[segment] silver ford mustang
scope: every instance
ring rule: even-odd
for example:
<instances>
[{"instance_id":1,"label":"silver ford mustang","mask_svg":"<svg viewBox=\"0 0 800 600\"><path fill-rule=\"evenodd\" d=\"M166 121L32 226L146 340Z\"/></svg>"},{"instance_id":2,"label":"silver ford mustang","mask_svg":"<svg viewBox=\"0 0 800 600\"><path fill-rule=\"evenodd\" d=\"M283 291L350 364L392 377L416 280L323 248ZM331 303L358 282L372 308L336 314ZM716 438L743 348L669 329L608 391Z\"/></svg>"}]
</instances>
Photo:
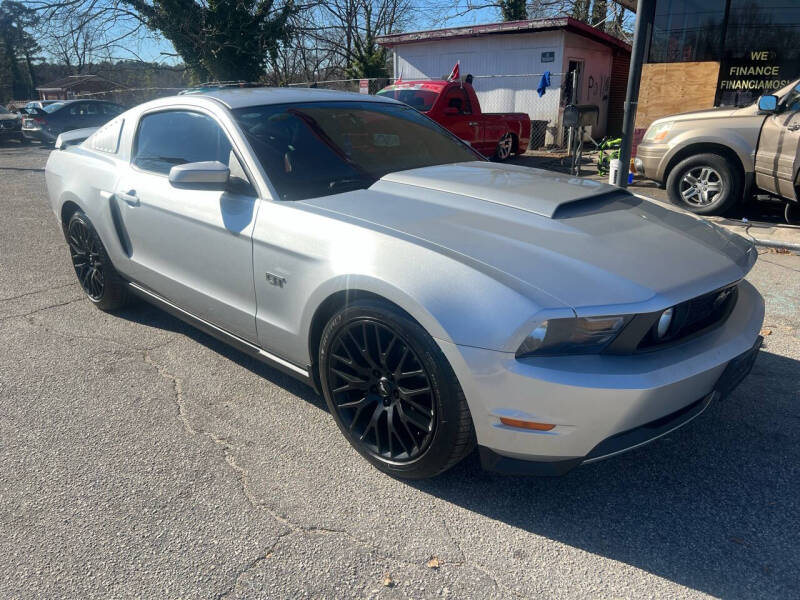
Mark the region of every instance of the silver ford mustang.
<instances>
[{"instance_id":1,"label":"silver ford mustang","mask_svg":"<svg viewBox=\"0 0 800 600\"><path fill-rule=\"evenodd\" d=\"M75 145L65 138L47 162L46 177L51 205L63 228L77 277L90 300L102 310L115 310L138 296L304 381L322 393L336 422L353 447L375 466L397 477L420 478L442 473L478 446L483 467L507 473L557 474L644 444L690 421L734 388L749 371L759 348L764 305L759 293L744 278L758 257L753 245L700 219L603 184L532 169L490 163L425 116L393 100L320 90L240 89L155 100L129 110Z\"/></svg>"}]
</instances>

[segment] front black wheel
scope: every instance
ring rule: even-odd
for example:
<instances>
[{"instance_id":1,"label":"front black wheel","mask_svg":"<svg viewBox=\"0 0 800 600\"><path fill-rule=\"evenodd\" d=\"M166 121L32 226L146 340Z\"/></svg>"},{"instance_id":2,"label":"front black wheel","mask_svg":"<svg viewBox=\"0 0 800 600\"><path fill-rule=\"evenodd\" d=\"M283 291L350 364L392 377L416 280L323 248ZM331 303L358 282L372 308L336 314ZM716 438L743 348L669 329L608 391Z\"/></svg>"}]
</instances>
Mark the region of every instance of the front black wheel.
<instances>
[{"instance_id":1,"label":"front black wheel","mask_svg":"<svg viewBox=\"0 0 800 600\"><path fill-rule=\"evenodd\" d=\"M131 302L131 296L124 282L115 270L93 225L82 211L78 210L69 218L65 231L74 270L81 286L86 295L98 308L108 311L119 309Z\"/></svg>"},{"instance_id":2,"label":"front black wheel","mask_svg":"<svg viewBox=\"0 0 800 600\"><path fill-rule=\"evenodd\" d=\"M415 479L431 477L451 467L472 450L476 442L471 417L463 393L449 364L431 337L414 321L388 303L376 300L360 300L344 308L331 319L323 332L319 355L320 377L327 404L339 427L349 441L364 457L381 470L395 476Z\"/></svg>"}]
</instances>

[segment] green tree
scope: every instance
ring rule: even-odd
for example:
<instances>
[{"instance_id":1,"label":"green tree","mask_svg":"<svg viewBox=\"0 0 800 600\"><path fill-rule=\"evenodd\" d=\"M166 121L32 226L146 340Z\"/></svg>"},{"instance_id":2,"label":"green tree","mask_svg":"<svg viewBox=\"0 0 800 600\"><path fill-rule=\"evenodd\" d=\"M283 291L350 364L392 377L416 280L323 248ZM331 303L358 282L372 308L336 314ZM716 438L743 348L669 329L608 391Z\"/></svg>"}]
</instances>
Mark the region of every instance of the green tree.
<instances>
[{"instance_id":1,"label":"green tree","mask_svg":"<svg viewBox=\"0 0 800 600\"><path fill-rule=\"evenodd\" d=\"M599 29L603 31L606 29L606 24L605 20L607 16L608 7L607 0L594 0L591 15L590 24L595 26Z\"/></svg>"},{"instance_id":2,"label":"green tree","mask_svg":"<svg viewBox=\"0 0 800 600\"><path fill-rule=\"evenodd\" d=\"M368 33L363 40L355 37L350 64L345 71L348 78L358 79L363 78L380 78L389 76L389 70L387 66L387 52L386 48L378 46L375 42L375 36Z\"/></svg>"},{"instance_id":3,"label":"green tree","mask_svg":"<svg viewBox=\"0 0 800 600\"><path fill-rule=\"evenodd\" d=\"M590 0L575 0L573 7L572 13L572 17L580 21L584 22L588 22L589 14Z\"/></svg>"},{"instance_id":4,"label":"green tree","mask_svg":"<svg viewBox=\"0 0 800 600\"><path fill-rule=\"evenodd\" d=\"M288 20L297 10L292 0L276 6L276 0L207 0L201 3L191 0L122 0L133 8L148 27L159 32L171 42L188 67L203 79L256 81L263 76L268 59L276 56L280 44L288 42L291 33Z\"/></svg>"},{"instance_id":5,"label":"green tree","mask_svg":"<svg viewBox=\"0 0 800 600\"><path fill-rule=\"evenodd\" d=\"M34 55L40 49L28 30L36 24L36 12L19 2L11 1L5 1L0 6L0 63L10 80L10 95L16 99L24 99L34 96L35 78L33 74L33 65Z\"/></svg>"},{"instance_id":6,"label":"green tree","mask_svg":"<svg viewBox=\"0 0 800 600\"><path fill-rule=\"evenodd\" d=\"M526 20L528 17L527 13L526 0L500 0L500 5L502 17L504 21L509 21Z\"/></svg>"}]
</instances>

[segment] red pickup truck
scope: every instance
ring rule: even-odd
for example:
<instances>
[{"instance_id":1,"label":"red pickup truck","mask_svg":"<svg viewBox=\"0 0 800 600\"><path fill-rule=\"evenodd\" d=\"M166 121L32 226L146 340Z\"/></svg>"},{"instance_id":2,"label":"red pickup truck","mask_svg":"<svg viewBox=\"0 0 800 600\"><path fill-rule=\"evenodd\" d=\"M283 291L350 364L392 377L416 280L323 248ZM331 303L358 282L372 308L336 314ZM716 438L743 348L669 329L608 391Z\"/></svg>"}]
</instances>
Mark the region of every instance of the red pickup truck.
<instances>
[{"instance_id":1,"label":"red pickup truck","mask_svg":"<svg viewBox=\"0 0 800 600\"><path fill-rule=\"evenodd\" d=\"M377 95L393 98L405 103L425 114L471 145L482 154L503 161L513 154L522 154L527 148L530 140L531 124L529 116L523 113L482 113L480 105L472 85L463 81L404 81L385 87Z\"/></svg>"}]
</instances>

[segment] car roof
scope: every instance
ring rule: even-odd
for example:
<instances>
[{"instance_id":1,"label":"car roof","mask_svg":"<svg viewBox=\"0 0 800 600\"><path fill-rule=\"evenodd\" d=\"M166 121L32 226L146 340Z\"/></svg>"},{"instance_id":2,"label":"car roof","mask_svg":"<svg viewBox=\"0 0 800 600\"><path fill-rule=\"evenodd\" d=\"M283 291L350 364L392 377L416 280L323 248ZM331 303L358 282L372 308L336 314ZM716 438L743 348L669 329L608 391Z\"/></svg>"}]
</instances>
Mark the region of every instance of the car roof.
<instances>
[{"instance_id":1,"label":"car roof","mask_svg":"<svg viewBox=\"0 0 800 600\"><path fill-rule=\"evenodd\" d=\"M226 88L211 90L197 94L193 94L189 97L211 97L231 109L263 105L305 102L346 101L388 102L395 103L396 100L357 93L315 88L286 87L274 88L263 87L259 88ZM188 96L180 96L181 100Z\"/></svg>"}]
</instances>

